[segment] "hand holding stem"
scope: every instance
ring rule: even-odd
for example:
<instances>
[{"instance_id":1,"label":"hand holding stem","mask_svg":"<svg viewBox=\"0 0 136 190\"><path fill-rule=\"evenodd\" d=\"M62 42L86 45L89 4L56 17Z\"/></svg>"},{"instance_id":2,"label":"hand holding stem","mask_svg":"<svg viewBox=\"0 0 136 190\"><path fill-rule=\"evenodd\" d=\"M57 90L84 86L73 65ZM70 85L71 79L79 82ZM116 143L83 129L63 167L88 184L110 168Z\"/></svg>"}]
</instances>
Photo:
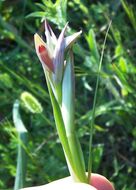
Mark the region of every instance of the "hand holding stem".
<instances>
[{"instance_id":1,"label":"hand holding stem","mask_svg":"<svg viewBox=\"0 0 136 190\"><path fill-rule=\"evenodd\" d=\"M46 185L39 186L35 187L25 188L20 190L56 190L63 189L67 190L71 189L82 190L115 190L113 186L104 176L97 174L92 174L91 177L91 185L83 183L75 183L72 179L71 177L64 178L53 182Z\"/></svg>"}]
</instances>

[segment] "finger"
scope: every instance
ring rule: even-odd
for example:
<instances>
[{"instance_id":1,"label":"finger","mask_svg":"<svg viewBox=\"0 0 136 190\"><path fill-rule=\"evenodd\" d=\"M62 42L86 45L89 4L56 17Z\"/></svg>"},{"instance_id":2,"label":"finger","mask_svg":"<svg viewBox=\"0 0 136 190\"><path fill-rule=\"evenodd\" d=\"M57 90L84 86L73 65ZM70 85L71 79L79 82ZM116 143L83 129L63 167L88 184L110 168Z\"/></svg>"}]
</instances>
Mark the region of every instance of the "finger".
<instances>
[{"instance_id":1,"label":"finger","mask_svg":"<svg viewBox=\"0 0 136 190\"><path fill-rule=\"evenodd\" d=\"M112 184L108 179L103 176L99 174L94 174L94 172L91 176L91 179L90 184L98 190L115 190Z\"/></svg>"}]
</instances>

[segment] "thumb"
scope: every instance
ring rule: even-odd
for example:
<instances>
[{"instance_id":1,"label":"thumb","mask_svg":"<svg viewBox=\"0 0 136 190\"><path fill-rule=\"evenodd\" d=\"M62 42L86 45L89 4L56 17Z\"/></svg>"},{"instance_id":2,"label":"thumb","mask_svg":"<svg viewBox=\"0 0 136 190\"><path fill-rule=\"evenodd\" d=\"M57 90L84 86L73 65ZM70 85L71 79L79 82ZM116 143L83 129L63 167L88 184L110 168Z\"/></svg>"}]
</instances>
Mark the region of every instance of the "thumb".
<instances>
[{"instance_id":1,"label":"thumb","mask_svg":"<svg viewBox=\"0 0 136 190\"><path fill-rule=\"evenodd\" d=\"M112 184L108 179L103 176L102 175L93 173L91 176L90 184L98 190L115 190Z\"/></svg>"}]
</instances>

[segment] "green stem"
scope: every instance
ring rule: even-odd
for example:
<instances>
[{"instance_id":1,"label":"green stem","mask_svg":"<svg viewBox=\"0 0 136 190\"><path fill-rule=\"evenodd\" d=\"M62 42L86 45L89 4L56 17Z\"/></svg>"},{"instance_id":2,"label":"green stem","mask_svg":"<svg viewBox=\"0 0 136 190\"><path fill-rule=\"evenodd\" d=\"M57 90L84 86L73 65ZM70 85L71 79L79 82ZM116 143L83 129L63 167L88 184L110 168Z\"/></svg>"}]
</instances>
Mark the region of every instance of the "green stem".
<instances>
[{"instance_id":1,"label":"green stem","mask_svg":"<svg viewBox=\"0 0 136 190\"><path fill-rule=\"evenodd\" d=\"M75 109L74 102L75 98L74 71L74 63L72 50L69 50L66 63L62 85L62 105L60 105L61 112L65 127L66 133L67 138L73 161L75 168L76 172L77 173L71 172L71 175L75 181L87 183L87 177L85 171L85 166L84 162L83 153L80 144L76 135L75 128L74 120L75 118Z\"/></svg>"},{"instance_id":2,"label":"green stem","mask_svg":"<svg viewBox=\"0 0 136 190\"><path fill-rule=\"evenodd\" d=\"M46 77L46 79L49 92L50 96L53 109L54 116L57 129L57 130L59 137L60 140L64 151L70 164L72 169L74 172L74 173L76 172L75 169L73 162L71 153L68 142L67 138L64 124L60 109L60 108L56 100L51 88L49 80L47 74L45 75Z\"/></svg>"},{"instance_id":3,"label":"green stem","mask_svg":"<svg viewBox=\"0 0 136 190\"><path fill-rule=\"evenodd\" d=\"M92 170L92 146L93 132L94 128L95 116L95 112L96 104L98 89L100 79L100 75L102 63L104 54L105 46L108 34L112 21L110 21L108 28L106 32L106 33L102 49L101 56L98 69L98 72L96 84L94 97L93 106L92 115L91 126L90 133L89 148L89 153L88 168L88 183L90 183L91 174Z\"/></svg>"},{"instance_id":4,"label":"green stem","mask_svg":"<svg viewBox=\"0 0 136 190\"><path fill-rule=\"evenodd\" d=\"M76 135L74 131L73 133L72 133L67 137L68 139L68 141L71 152L74 164L76 172L75 177L76 177L75 181L86 183L87 183L87 179L85 171L85 168L83 155L80 144Z\"/></svg>"}]
</instances>

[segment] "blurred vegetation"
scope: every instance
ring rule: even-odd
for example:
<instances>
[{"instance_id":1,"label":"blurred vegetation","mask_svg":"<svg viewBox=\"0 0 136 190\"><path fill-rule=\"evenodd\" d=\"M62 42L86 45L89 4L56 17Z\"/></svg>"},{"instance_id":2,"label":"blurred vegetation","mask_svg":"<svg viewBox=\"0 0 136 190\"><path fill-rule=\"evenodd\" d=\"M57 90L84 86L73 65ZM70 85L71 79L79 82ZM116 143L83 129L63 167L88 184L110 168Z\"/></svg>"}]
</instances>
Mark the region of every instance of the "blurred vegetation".
<instances>
[{"instance_id":1,"label":"blurred vegetation","mask_svg":"<svg viewBox=\"0 0 136 190\"><path fill-rule=\"evenodd\" d=\"M86 162L88 157L88 147L90 123L92 114L92 108L98 65L104 38L109 20L113 20L108 37L105 50L97 101L95 125L93 144L93 171L104 175L112 181L115 185L116 189L125 190L136 190L136 102L136 14L135 10L136 2L133 0L129 1L125 0L101 0L95 1L83 0L59 0L55 1L47 0L34 1L30 0L0 0L0 111L0 132L1 136L0 141L0 189L13 189L16 172L17 152L17 145L19 142L13 121L13 106L17 99L20 103L20 111L21 117L28 131L28 144L25 148L28 156L27 165L26 186L38 185L43 184L68 175L68 171L63 153L56 131L51 107L43 71L35 53L33 40L33 36L36 31L44 36L44 19L47 18L57 35L68 20L69 22L68 34L82 29L83 34L74 48L75 56L76 88L76 121L77 130L83 149ZM39 106L37 111L34 111L37 104ZM26 96L22 98L24 92Z\"/></svg>"}]
</instances>

